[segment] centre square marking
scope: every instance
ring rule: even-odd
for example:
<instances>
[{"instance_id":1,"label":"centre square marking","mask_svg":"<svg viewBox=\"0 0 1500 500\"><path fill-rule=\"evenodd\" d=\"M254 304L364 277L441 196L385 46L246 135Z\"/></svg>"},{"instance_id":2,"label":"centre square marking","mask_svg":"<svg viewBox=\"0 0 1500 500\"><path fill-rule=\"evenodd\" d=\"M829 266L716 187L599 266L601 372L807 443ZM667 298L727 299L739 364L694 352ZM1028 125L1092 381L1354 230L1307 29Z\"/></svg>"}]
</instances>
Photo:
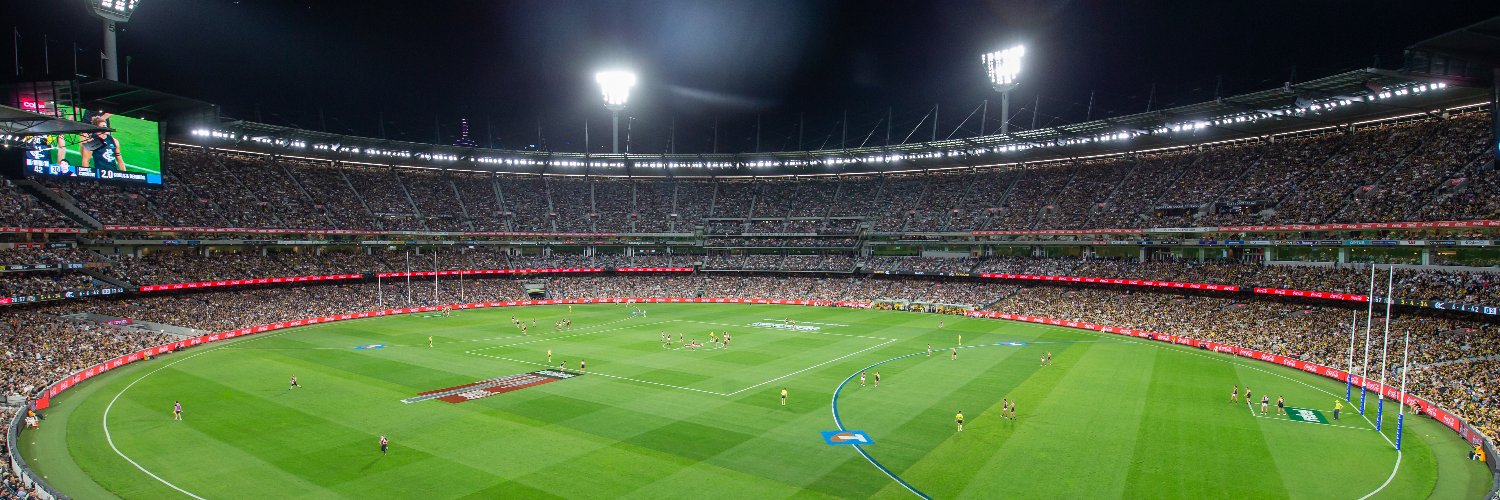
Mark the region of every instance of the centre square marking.
<instances>
[{"instance_id":1,"label":"centre square marking","mask_svg":"<svg viewBox=\"0 0 1500 500\"><path fill-rule=\"evenodd\" d=\"M558 381L581 376L584 374L555 370L540 370L534 372L505 376L453 387L424 392L414 397L403 399L402 402L409 404L434 399L456 404Z\"/></svg>"}]
</instances>

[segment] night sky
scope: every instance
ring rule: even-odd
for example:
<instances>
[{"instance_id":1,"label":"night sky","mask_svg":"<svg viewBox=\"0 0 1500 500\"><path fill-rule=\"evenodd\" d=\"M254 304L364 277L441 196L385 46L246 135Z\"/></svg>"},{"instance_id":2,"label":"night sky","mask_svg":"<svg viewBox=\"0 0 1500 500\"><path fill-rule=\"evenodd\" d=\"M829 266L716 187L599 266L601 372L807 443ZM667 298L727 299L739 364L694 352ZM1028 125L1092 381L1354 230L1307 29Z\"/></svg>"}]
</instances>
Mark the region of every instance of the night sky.
<instances>
[{"instance_id":1,"label":"night sky","mask_svg":"<svg viewBox=\"0 0 1500 500\"><path fill-rule=\"evenodd\" d=\"M755 123L762 121L761 150L798 149L798 115L805 116L802 148L837 147L843 134L842 113L848 111L848 145L884 143L886 109L893 109L892 142L931 138L931 117L913 134L913 128L938 104L938 137L977 135L980 114L959 125L984 99L992 99L985 130L999 127L999 105L977 62L980 53L1024 42L1028 49L1021 87L1012 94L1012 128L1029 129L1039 94L1038 126L1082 121L1094 91L1092 118L1145 112L1154 82L1154 109L1210 100L1222 77L1222 95L1276 87L1293 77L1303 80L1368 66L1399 67L1401 50L1414 42L1500 14L1500 2L1356 2L1315 0L1203 1L938 0L901 2L883 1L750 0L478 1L145 0L119 37L121 57L131 56L130 77L133 84L220 104L226 117L378 137L382 114L389 139L453 142L460 116L470 118L476 142L485 146L583 151L584 121L590 122L593 151L608 151L608 121L592 73L605 66L629 66L641 74L628 109L632 153L658 153L668 148L669 128L675 121L678 153L710 152L717 118L721 153L755 150ZM79 73L99 75L100 25L77 0L3 0L0 16L19 29L24 80L43 80L43 36L49 40L52 75L70 75L72 44L80 46Z\"/></svg>"}]
</instances>

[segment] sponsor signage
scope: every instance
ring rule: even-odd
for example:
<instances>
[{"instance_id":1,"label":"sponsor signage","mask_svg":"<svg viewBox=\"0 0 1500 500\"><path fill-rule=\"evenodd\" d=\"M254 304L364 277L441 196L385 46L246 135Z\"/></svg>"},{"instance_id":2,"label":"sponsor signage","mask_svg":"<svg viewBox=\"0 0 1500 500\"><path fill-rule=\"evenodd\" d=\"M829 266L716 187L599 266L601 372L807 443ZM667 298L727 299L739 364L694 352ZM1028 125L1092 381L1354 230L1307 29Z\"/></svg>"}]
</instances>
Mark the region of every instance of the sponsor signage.
<instances>
[{"instance_id":1,"label":"sponsor signage","mask_svg":"<svg viewBox=\"0 0 1500 500\"><path fill-rule=\"evenodd\" d=\"M193 289L218 287L284 283L310 282L358 279L364 277L360 274L340 274L336 275L306 276L261 278L226 280L169 284L139 286L139 292L154 292L174 290Z\"/></svg>"},{"instance_id":2,"label":"sponsor signage","mask_svg":"<svg viewBox=\"0 0 1500 500\"><path fill-rule=\"evenodd\" d=\"M983 278L1065 282L1138 286L1161 287L1200 290L1223 291L1239 291L1240 287L1233 285L1175 282L1147 280L1107 278L1062 276L989 273L983 273L979 276Z\"/></svg>"},{"instance_id":3,"label":"sponsor signage","mask_svg":"<svg viewBox=\"0 0 1500 500\"><path fill-rule=\"evenodd\" d=\"M14 227L0 227L0 233L68 233L66 234L82 233L82 229L72 228L36 228Z\"/></svg>"},{"instance_id":4,"label":"sponsor signage","mask_svg":"<svg viewBox=\"0 0 1500 500\"><path fill-rule=\"evenodd\" d=\"M620 272L692 272L694 268L688 267L623 267L621 268L616 268L615 271Z\"/></svg>"},{"instance_id":5,"label":"sponsor signage","mask_svg":"<svg viewBox=\"0 0 1500 500\"><path fill-rule=\"evenodd\" d=\"M1500 306L1481 305L1461 303L1449 301L1431 301L1430 306L1436 309L1461 311L1489 315L1500 315Z\"/></svg>"},{"instance_id":6,"label":"sponsor signage","mask_svg":"<svg viewBox=\"0 0 1500 500\"><path fill-rule=\"evenodd\" d=\"M55 264L9 264L0 266L0 271L12 272L44 270L81 269L86 267L86 263L68 262L69 263Z\"/></svg>"},{"instance_id":7,"label":"sponsor signage","mask_svg":"<svg viewBox=\"0 0 1500 500\"><path fill-rule=\"evenodd\" d=\"M1285 409L1287 417L1292 421L1321 424L1328 425L1329 421L1319 410L1288 407Z\"/></svg>"},{"instance_id":8,"label":"sponsor signage","mask_svg":"<svg viewBox=\"0 0 1500 500\"><path fill-rule=\"evenodd\" d=\"M537 268L535 269L503 269L469 270L432 271L414 272L396 272L380 273L376 275L381 278L416 277L475 275L510 274L546 274L569 273L594 273L603 272L604 268Z\"/></svg>"},{"instance_id":9,"label":"sponsor signage","mask_svg":"<svg viewBox=\"0 0 1500 500\"><path fill-rule=\"evenodd\" d=\"M227 228L182 226L104 225L103 230L113 231L118 230L150 232L193 232L216 233L271 234L335 234L358 235L385 235L390 234L416 236L486 236L509 237L607 237L618 236L617 233L551 232L460 232L337 230L266 228ZM78 228L56 232L81 232ZM51 232L28 229L22 232Z\"/></svg>"},{"instance_id":10,"label":"sponsor signage","mask_svg":"<svg viewBox=\"0 0 1500 500\"><path fill-rule=\"evenodd\" d=\"M821 431L821 435L827 444L836 446L845 445L866 445L873 444L873 440L865 431L851 430L834 430L832 431Z\"/></svg>"},{"instance_id":11,"label":"sponsor signage","mask_svg":"<svg viewBox=\"0 0 1500 500\"><path fill-rule=\"evenodd\" d=\"M1360 302L1367 302L1369 297L1362 295L1328 292L1256 287L1257 288L1253 288L1253 293L1296 297L1305 297L1332 300L1338 300Z\"/></svg>"},{"instance_id":12,"label":"sponsor signage","mask_svg":"<svg viewBox=\"0 0 1500 500\"><path fill-rule=\"evenodd\" d=\"M120 288L98 288L100 289L76 290L6 297L0 298L0 305L7 304L18 304L70 299L94 296L110 295L124 293L126 289Z\"/></svg>"},{"instance_id":13,"label":"sponsor signage","mask_svg":"<svg viewBox=\"0 0 1500 500\"><path fill-rule=\"evenodd\" d=\"M1117 234L1166 233L1247 232L1281 232L1364 230L1387 229L1431 229L1487 227L1500 227L1500 220L1472 220L1466 221L1397 222L1383 223L1316 224L1199 227L1193 228L1133 228L1062 230L1027 230L975 231L970 233L977 236L996 235L1048 235Z\"/></svg>"},{"instance_id":14,"label":"sponsor signage","mask_svg":"<svg viewBox=\"0 0 1500 500\"><path fill-rule=\"evenodd\" d=\"M415 397L403 399L403 403L415 403L434 399L450 403L461 403L553 382L576 377L583 374L553 370L542 370L534 372L500 377L449 388L424 392Z\"/></svg>"}]
</instances>

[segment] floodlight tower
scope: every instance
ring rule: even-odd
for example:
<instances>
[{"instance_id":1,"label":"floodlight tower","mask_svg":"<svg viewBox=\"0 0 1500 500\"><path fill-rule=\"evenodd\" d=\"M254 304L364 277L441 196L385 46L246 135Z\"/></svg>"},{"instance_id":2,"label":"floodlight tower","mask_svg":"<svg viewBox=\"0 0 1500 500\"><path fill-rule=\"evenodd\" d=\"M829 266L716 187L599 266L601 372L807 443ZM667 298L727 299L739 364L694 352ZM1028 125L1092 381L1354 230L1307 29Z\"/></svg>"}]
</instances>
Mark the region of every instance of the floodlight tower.
<instances>
[{"instance_id":1,"label":"floodlight tower","mask_svg":"<svg viewBox=\"0 0 1500 500\"><path fill-rule=\"evenodd\" d=\"M116 23L128 22L140 0L85 0L95 15L103 19L104 51L106 60L104 77L110 80L118 81L118 55L116 37Z\"/></svg>"},{"instance_id":2,"label":"floodlight tower","mask_svg":"<svg viewBox=\"0 0 1500 500\"><path fill-rule=\"evenodd\" d=\"M619 144L618 123L619 113L625 106L629 96L630 89L636 84L637 78L633 72L622 70L599 71L596 75L596 81L601 87L606 108L612 112L613 145L612 153L620 153Z\"/></svg>"},{"instance_id":3,"label":"floodlight tower","mask_svg":"<svg viewBox=\"0 0 1500 500\"><path fill-rule=\"evenodd\" d=\"M1002 116L1001 135L1008 133L1008 104L1010 91L1018 86L1017 78L1021 69L1021 61L1025 53L1025 46L1018 45L1009 49L983 54L982 59L987 75L995 90L1001 94Z\"/></svg>"}]
</instances>

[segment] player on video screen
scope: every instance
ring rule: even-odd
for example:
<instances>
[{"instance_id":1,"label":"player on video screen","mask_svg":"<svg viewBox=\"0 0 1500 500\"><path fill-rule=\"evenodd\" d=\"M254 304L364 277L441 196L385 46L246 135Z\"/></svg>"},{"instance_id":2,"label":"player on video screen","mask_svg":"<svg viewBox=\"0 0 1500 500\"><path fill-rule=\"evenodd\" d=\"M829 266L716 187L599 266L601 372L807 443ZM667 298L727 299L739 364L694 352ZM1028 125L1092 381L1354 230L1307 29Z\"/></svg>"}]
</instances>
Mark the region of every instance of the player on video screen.
<instances>
[{"instance_id":1,"label":"player on video screen","mask_svg":"<svg viewBox=\"0 0 1500 500\"><path fill-rule=\"evenodd\" d=\"M83 163L84 167L93 166L97 168L126 171L126 164L120 152L120 145L111 133L107 132L85 133L81 146ZM108 127L110 113L102 113L91 118L91 124L101 127Z\"/></svg>"}]
</instances>

